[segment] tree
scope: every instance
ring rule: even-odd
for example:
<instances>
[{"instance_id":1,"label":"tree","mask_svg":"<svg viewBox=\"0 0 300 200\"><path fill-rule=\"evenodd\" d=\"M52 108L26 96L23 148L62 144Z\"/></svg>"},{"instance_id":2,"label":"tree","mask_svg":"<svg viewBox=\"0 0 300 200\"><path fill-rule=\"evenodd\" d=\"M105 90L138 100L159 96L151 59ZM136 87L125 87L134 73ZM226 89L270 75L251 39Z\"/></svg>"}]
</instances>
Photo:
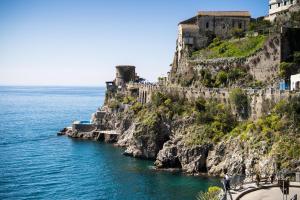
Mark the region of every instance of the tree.
<instances>
[{"instance_id":1,"label":"tree","mask_svg":"<svg viewBox=\"0 0 300 200\"><path fill-rule=\"evenodd\" d=\"M291 75L297 73L297 69L298 70L296 65L295 64L295 63L282 62L280 65L279 74L280 77L285 79L289 79Z\"/></svg>"},{"instance_id":2,"label":"tree","mask_svg":"<svg viewBox=\"0 0 300 200\"><path fill-rule=\"evenodd\" d=\"M221 72L218 72L216 79L216 84L219 85L225 86L227 83L228 78L228 74L224 71L219 71Z\"/></svg>"},{"instance_id":3,"label":"tree","mask_svg":"<svg viewBox=\"0 0 300 200\"><path fill-rule=\"evenodd\" d=\"M241 29L240 28L236 28L232 30L232 33L233 37L241 39L239 38L241 38L245 36L245 32Z\"/></svg>"},{"instance_id":4,"label":"tree","mask_svg":"<svg viewBox=\"0 0 300 200\"><path fill-rule=\"evenodd\" d=\"M249 112L249 100L247 94L243 90L239 88L234 88L230 93L230 99L231 101L234 105L238 114L243 118L246 119L249 115L248 110Z\"/></svg>"},{"instance_id":5,"label":"tree","mask_svg":"<svg viewBox=\"0 0 300 200\"><path fill-rule=\"evenodd\" d=\"M263 31L270 29L268 28L272 27L271 22L268 20L266 20L262 19L264 18L260 19L261 18L254 20L250 22L249 30L251 31L260 32L265 32Z\"/></svg>"}]
</instances>

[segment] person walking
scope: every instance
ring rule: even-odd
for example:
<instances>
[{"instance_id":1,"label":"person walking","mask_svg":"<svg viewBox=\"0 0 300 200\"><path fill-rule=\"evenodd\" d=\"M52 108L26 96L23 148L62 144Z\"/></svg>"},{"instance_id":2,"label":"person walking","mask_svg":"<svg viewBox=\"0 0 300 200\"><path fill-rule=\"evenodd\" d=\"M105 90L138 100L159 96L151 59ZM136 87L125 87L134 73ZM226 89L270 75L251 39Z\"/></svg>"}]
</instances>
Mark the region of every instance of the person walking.
<instances>
[{"instance_id":1,"label":"person walking","mask_svg":"<svg viewBox=\"0 0 300 200\"><path fill-rule=\"evenodd\" d=\"M227 169L225 169L224 172L225 176L224 174L223 184L225 192L225 194L223 198L223 199L227 200L227 195L228 193L231 200L232 200L232 195L230 193L230 178L227 172Z\"/></svg>"},{"instance_id":2,"label":"person walking","mask_svg":"<svg viewBox=\"0 0 300 200\"><path fill-rule=\"evenodd\" d=\"M256 174L256 182L258 188L260 184L260 176L258 172Z\"/></svg>"}]
</instances>

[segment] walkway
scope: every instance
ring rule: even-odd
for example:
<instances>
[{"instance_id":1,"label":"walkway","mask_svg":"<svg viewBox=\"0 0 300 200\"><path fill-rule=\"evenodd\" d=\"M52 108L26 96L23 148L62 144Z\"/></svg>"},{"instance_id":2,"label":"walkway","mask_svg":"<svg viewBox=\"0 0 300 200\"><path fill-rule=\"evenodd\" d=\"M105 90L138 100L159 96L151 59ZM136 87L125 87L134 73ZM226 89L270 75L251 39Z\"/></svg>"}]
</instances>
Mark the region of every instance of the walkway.
<instances>
[{"instance_id":1,"label":"walkway","mask_svg":"<svg viewBox=\"0 0 300 200\"><path fill-rule=\"evenodd\" d=\"M247 183L249 184L244 184L242 189L234 190L230 190L231 195L233 200L282 200L282 193L280 189L277 185L278 184L264 184L259 188L257 187L255 183ZM288 196L288 200L290 200L296 193L298 196L298 200L300 196L300 183L295 182L291 182L290 191L290 195ZM227 199L231 199L229 195L228 194Z\"/></svg>"}]
</instances>

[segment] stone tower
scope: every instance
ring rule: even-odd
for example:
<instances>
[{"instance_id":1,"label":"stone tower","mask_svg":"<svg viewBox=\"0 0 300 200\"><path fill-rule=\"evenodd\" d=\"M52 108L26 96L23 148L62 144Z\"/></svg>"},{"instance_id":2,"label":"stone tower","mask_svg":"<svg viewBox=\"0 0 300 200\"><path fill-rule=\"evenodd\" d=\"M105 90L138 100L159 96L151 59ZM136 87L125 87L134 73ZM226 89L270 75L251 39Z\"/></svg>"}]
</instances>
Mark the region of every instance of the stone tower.
<instances>
[{"instance_id":1,"label":"stone tower","mask_svg":"<svg viewBox=\"0 0 300 200\"><path fill-rule=\"evenodd\" d=\"M125 85L123 84L130 83L128 82L132 81L134 82L136 79L135 66L125 65L118 65L120 66L116 66L116 76L115 83L117 87L121 86L121 87Z\"/></svg>"}]
</instances>

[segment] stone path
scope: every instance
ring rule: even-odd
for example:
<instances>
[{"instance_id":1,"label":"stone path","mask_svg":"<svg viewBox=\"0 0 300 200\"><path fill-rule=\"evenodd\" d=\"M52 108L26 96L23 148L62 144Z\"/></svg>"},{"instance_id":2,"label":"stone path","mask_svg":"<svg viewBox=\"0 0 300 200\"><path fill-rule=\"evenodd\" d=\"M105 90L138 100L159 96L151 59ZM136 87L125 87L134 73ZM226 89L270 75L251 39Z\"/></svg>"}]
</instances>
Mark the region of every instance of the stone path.
<instances>
[{"instance_id":1,"label":"stone path","mask_svg":"<svg viewBox=\"0 0 300 200\"><path fill-rule=\"evenodd\" d=\"M242 200L283 200L283 196L281 191L279 187L275 187L273 188L258 190L254 192L247 194L241 198L239 199ZM290 200L296 193L297 195L299 200L300 194L300 188L290 188L290 194L287 199Z\"/></svg>"},{"instance_id":2,"label":"stone path","mask_svg":"<svg viewBox=\"0 0 300 200\"><path fill-rule=\"evenodd\" d=\"M239 196L243 194L244 193L248 193L238 199L241 200L282 200L283 198L282 193L279 187L278 186L277 188L275 184L263 184L261 189L259 189L257 187L255 183L249 183L243 185L243 189L235 190L230 190L231 195L233 200L237 200ZM296 193L298 196L298 200L300 197L300 183L292 182L291 181L290 194L289 196L288 194L288 200L290 200ZM227 195L227 200L231 199L229 195ZM258 190L250 192L248 192L255 189L258 189ZM291 187L294 186L296 187Z\"/></svg>"}]
</instances>

